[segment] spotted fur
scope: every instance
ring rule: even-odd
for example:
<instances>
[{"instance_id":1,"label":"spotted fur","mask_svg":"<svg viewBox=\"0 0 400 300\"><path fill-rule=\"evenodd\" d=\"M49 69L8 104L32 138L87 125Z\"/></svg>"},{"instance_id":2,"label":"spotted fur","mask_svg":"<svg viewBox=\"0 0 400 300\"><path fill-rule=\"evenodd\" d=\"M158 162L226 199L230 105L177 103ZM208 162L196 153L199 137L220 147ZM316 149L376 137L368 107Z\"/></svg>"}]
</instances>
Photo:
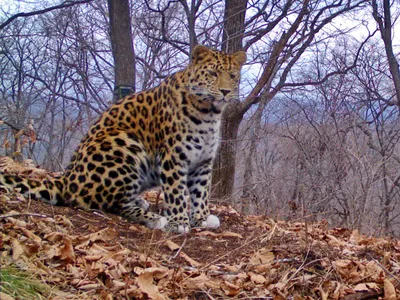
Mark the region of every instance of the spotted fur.
<instances>
[{"instance_id":1,"label":"spotted fur","mask_svg":"<svg viewBox=\"0 0 400 300\"><path fill-rule=\"evenodd\" d=\"M236 98L241 68L246 59L246 54L240 51L230 55L201 46L196 46L193 51L191 64L185 69L165 79L159 86L124 98L110 107L91 128L88 134L83 138L72 157L70 163L61 178L45 180L41 182L5 174L0 174L0 184L8 188L19 188L23 194L58 205L76 206L87 209L98 209L118 214L132 221L143 223L152 228L160 228L181 232L187 232L191 226L202 226L215 227L219 225L218 219L209 213L208 196L213 160L217 151L222 111L229 102ZM148 211L149 204L139 196L143 191L161 185L164 195L164 217Z\"/></svg>"}]
</instances>

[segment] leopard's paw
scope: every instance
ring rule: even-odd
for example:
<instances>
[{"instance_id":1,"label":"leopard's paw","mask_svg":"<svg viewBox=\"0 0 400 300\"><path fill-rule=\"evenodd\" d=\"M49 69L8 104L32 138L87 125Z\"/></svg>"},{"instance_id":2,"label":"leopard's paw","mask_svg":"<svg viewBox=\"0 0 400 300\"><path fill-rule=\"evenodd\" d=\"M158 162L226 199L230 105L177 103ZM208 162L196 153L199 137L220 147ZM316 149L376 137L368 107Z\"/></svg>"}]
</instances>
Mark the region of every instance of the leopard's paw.
<instances>
[{"instance_id":1,"label":"leopard's paw","mask_svg":"<svg viewBox=\"0 0 400 300\"><path fill-rule=\"evenodd\" d=\"M184 234L188 233L190 230L190 226L187 224L182 224L173 222L169 222L163 229L163 231L169 232L173 233Z\"/></svg>"},{"instance_id":2,"label":"leopard's paw","mask_svg":"<svg viewBox=\"0 0 400 300\"><path fill-rule=\"evenodd\" d=\"M218 228L220 225L220 221L218 217L215 215L211 214L206 218L208 219L204 222L202 223L207 223L204 226L204 227L209 228Z\"/></svg>"},{"instance_id":3,"label":"leopard's paw","mask_svg":"<svg viewBox=\"0 0 400 300\"><path fill-rule=\"evenodd\" d=\"M166 217L161 216L160 218L159 218L155 221L147 222L146 225L148 228L153 229L158 229L165 230L166 225L167 227L168 222Z\"/></svg>"},{"instance_id":4,"label":"leopard's paw","mask_svg":"<svg viewBox=\"0 0 400 300\"><path fill-rule=\"evenodd\" d=\"M198 220L192 219L191 223L192 227L193 228L210 228L214 229L219 227L220 226L220 222L218 217L215 215L209 214L206 219L196 219Z\"/></svg>"}]
</instances>

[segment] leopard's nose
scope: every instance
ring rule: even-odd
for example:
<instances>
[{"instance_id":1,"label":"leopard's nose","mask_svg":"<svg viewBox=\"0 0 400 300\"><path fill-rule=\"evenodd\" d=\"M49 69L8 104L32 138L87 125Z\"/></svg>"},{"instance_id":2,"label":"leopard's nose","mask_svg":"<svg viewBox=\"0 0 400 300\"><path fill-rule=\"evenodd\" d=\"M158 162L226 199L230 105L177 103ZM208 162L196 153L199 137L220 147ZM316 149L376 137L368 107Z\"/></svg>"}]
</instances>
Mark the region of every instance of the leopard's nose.
<instances>
[{"instance_id":1,"label":"leopard's nose","mask_svg":"<svg viewBox=\"0 0 400 300\"><path fill-rule=\"evenodd\" d=\"M227 89L220 89L220 90L225 97L228 93L230 93L231 90Z\"/></svg>"}]
</instances>

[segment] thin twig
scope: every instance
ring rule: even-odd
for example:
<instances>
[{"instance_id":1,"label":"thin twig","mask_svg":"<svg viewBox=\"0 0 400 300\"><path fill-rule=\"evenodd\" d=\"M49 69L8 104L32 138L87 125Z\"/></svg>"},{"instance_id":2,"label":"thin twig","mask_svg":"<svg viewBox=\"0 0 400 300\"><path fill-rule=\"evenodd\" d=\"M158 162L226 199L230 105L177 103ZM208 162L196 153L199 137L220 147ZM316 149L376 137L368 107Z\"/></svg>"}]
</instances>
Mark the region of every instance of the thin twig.
<instances>
[{"instance_id":1,"label":"thin twig","mask_svg":"<svg viewBox=\"0 0 400 300\"><path fill-rule=\"evenodd\" d=\"M2 29L12 22L14 20L20 17L27 17L46 13L55 10L65 8L67 8L76 5L83 4L93 1L91 0L84 0L82 1L66 1L58 5L46 8L41 10L29 12L27 13L24 12L18 13L14 15L9 18L4 22L0 24L0 29Z\"/></svg>"},{"instance_id":2,"label":"thin twig","mask_svg":"<svg viewBox=\"0 0 400 300\"><path fill-rule=\"evenodd\" d=\"M178 250L176 251L175 255L174 255L169 259L171 260L176 258L180 253L187 241L187 240L186 236L182 244Z\"/></svg>"},{"instance_id":3,"label":"thin twig","mask_svg":"<svg viewBox=\"0 0 400 300\"><path fill-rule=\"evenodd\" d=\"M52 218L52 216L44 214L28 213L20 213L18 214L2 215L1 214L0 219L3 219L12 217L12 218L16 217L25 216L29 216L45 218Z\"/></svg>"}]
</instances>

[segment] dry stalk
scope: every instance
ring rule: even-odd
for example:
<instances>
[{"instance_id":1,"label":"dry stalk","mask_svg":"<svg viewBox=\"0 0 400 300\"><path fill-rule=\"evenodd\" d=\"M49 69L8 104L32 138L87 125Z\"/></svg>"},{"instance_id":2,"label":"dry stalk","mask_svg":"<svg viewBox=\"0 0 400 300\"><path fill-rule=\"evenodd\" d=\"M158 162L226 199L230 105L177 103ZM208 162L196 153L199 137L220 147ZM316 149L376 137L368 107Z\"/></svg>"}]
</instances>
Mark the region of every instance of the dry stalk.
<instances>
[{"instance_id":1,"label":"dry stalk","mask_svg":"<svg viewBox=\"0 0 400 300\"><path fill-rule=\"evenodd\" d=\"M18 213L20 214L3 215L0 216L0 219L4 219L6 218L13 217L29 216L33 217L48 218L52 218L52 216L44 214L30 213Z\"/></svg>"},{"instance_id":2,"label":"dry stalk","mask_svg":"<svg viewBox=\"0 0 400 300\"><path fill-rule=\"evenodd\" d=\"M182 244L178 250L176 251L175 255L174 255L169 259L172 260L170 259L175 259L180 253L187 241L187 237L186 236Z\"/></svg>"}]
</instances>

